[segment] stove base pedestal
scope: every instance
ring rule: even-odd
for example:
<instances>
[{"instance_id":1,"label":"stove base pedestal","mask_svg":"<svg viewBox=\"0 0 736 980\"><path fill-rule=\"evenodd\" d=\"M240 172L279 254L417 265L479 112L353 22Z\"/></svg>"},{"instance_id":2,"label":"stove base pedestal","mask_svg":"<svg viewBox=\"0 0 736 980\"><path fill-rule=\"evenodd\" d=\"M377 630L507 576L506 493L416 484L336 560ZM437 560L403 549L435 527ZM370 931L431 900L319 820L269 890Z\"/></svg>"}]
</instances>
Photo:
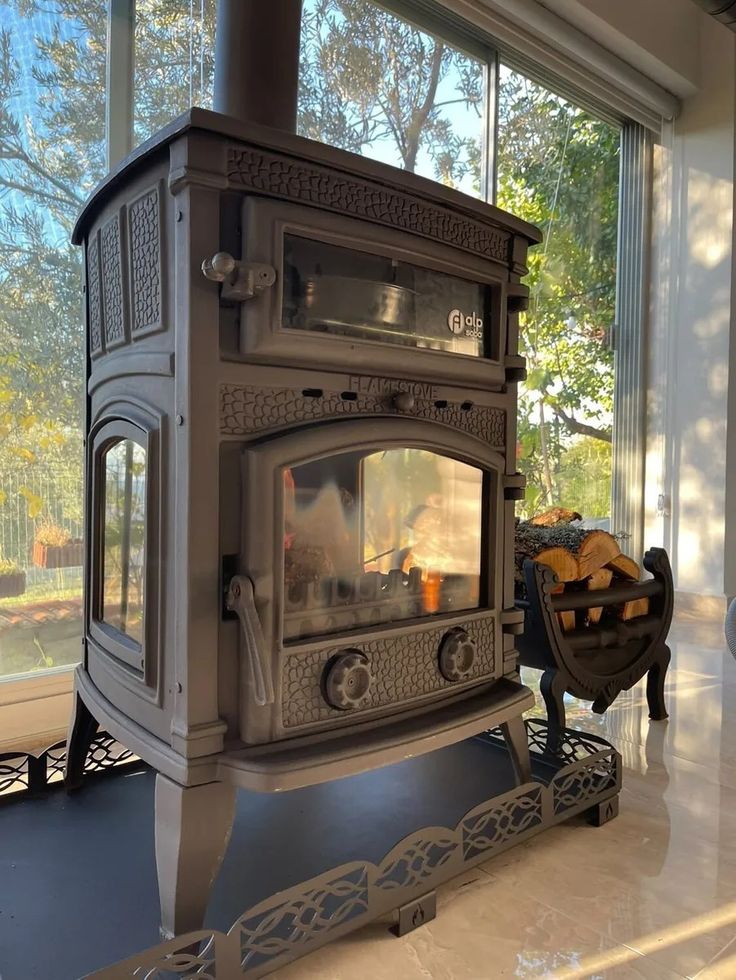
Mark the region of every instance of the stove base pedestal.
<instances>
[{"instance_id":1,"label":"stove base pedestal","mask_svg":"<svg viewBox=\"0 0 736 980\"><path fill-rule=\"evenodd\" d=\"M188 933L92 975L100 980L119 980L163 968L175 958L186 957L190 967L228 977L260 977L376 919L398 911L410 923L423 917L415 912L421 906L426 923L428 897L441 885L467 870L557 824L580 815L599 826L616 816L621 785L621 758L614 748L600 737L564 729L552 754L548 749L547 723L533 718L525 723L531 754L531 779L518 785L501 728L478 736L489 767L499 774L493 785L499 792L469 810L454 827L424 826L394 845L377 864L364 858L350 861L292 887L281 890L245 911L226 933L210 929ZM182 808L187 791L180 794ZM177 797L176 789L166 788Z\"/></svg>"}]
</instances>

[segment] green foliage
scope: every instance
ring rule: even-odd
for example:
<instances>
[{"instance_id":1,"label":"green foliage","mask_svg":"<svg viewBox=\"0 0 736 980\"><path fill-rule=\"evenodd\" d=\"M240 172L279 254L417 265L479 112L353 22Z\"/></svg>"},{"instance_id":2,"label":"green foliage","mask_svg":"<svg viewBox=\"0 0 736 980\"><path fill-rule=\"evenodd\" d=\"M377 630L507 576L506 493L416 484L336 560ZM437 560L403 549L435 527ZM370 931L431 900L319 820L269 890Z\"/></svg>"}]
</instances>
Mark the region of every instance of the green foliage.
<instances>
[{"instance_id":1,"label":"green foliage","mask_svg":"<svg viewBox=\"0 0 736 980\"><path fill-rule=\"evenodd\" d=\"M422 154L428 156L433 177L453 187L469 175L478 186L480 156L478 139L461 133L454 124L453 108L472 113L478 121L475 130L480 133L483 102L483 69L481 63L371 3L352 0L312 0L303 6L300 70L299 132L306 136L355 152L390 160L410 171L419 171Z\"/></svg>"},{"instance_id":2,"label":"green foliage","mask_svg":"<svg viewBox=\"0 0 736 980\"><path fill-rule=\"evenodd\" d=\"M523 316L521 349L527 358L529 374L526 384L520 387L519 467L529 478L525 514L560 502L572 484L564 479L565 461L578 440L602 442L601 454L610 456L613 398L613 356L609 343L615 305L619 148L619 132L519 74L502 67L499 95L499 127L497 145L498 205L539 226L546 236L543 245L531 251L529 262L530 310ZM484 81L478 62L371 3L342 0L313 0L305 5L301 60L300 131L312 138L394 162L413 171L424 154L431 162L432 176L452 186L481 186L481 125L471 134L458 121L464 111L482 115ZM595 513L606 514L611 506L601 504L610 494L610 471L582 454L580 461L592 466L587 478L596 481Z\"/></svg>"},{"instance_id":3,"label":"green foliage","mask_svg":"<svg viewBox=\"0 0 736 980\"><path fill-rule=\"evenodd\" d=\"M611 443L588 437L578 437L571 446L562 452L556 474L556 485L560 506L570 509L576 509L590 519L610 517L610 494L612 451Z\"/></svg>"},{"instance_id":4,"label":"green foliage","mask_svg":"<svg viewBox=\"0 0 736 980\"><path fill-rule=\"evenodd\" d=\"M504 68L499 101L498 204L539 226L546 236L543 245L532 250L529 259L530 305L522 320L521 349L527 359L528 378L520 388L519 435L519 468L527 474L530 490L520 511L525 517L552 504L578 509L586 516L606 516L610 511L610 466L614 372L609 339L615 312L616 253L619 155L619 132L523 77ZM579 481L568 477L574 458L582 469ZM587 444L601 442L595 454ZM588 484L596 484L592 496Z\"/></svg>"},{"instance_id":5,"label":"green foliage","mask_svg":"<svg viewBox=\"0 0 736 980\"><path fill-rule=\"evenodd\" d=\"M106 16L104 5L86 0L0 0L0 23L16 27L0 29L0 480L0 512L16 504L1 487L12 477L31 520L60 501L65 519L78 521L82 512L82 453L84 350L82 315L81 251L70 244L71 231L79 209L106 169L104 127L106 52ZM195 101L210 103L215 4L206 1L204 22L191 26L189 3L181 0L137 0L135 139L142 140ZM192 56L199 60L198 71L192 72Z\"/></svg>"},{"instance_id":6,"label":"green foliage","mask_svg":"<svg viewBox=\"0 0 736 980\"><path fill-rule=\"evenodd\" d=\"M88 193L105 172L104 125L106 19L100 6L87 0L0 0L0 153L0 474L17 477L29 518L46 511L48 502L34 489L41 474L64 499L64 514L81 516L81 445L84 355L81 316L80 252L68 244L73 222ZM546 90L504 69L500 88L498 158L498 204L541 226L546 243L531 253L529 279L533 297L523 327L523 349L529 364L529 379L521 394L520 466L530 478L529 508L557 502L575 486L563 475L577 438L610 444L613 389L612 356L607 343L614 312L618 163L618 133ZM356 0L308 0L304 7L299 122L303 135L395 162L454 186L480 188L484 72L478 61L373 4ZM206 2L204 21L191 23L189 4L179 0L137 0L135 136L144 139L192 102L210 103L215 3ZM0 512L9 505L0 488Z\"/></svg>"}]
</instances>

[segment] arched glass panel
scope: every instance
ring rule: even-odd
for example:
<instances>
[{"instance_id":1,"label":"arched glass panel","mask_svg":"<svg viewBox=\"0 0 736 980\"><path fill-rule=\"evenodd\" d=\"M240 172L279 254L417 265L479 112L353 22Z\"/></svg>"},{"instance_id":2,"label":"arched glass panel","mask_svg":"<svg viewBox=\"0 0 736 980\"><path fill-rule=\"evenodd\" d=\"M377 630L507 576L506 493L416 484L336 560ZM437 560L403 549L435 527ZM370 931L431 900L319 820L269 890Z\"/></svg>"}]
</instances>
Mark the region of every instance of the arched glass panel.
<instances>
[{"instance_id":1,"label":"arched glass panel","mask_svg":"<svg viewBox=\"0 0 736 980\"><path fill-rule=\"evenodd\" d=\"M120 439L107 448L102 457L102 512L101 516L102 568L101 619L142 646L143 642L146 502L146 450L131 439Z\"/></svg>"},{"instance_id":2,"label":"arched glass panel","mask_svg":"<svg viewBox=\"0 0 736 980\"><path fill-rule=\"evenodd\" d=\"M344 453L284 470L284 518L285 638L292 639L479 607L480 595L483 470L440 454L421 449L403 448L366 453L361 451Z\"/></svg>"}]
</instances>

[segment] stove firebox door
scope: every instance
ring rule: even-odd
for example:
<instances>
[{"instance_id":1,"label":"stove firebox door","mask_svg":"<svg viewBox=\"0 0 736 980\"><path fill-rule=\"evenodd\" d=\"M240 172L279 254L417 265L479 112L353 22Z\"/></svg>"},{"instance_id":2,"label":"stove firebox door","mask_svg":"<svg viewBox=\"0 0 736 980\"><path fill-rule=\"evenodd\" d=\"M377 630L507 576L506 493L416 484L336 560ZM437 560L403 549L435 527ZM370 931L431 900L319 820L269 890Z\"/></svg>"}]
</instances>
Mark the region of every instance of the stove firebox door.
<instances>
[{"instance_id":1,"label":"stove firebox door","mask_svg":"<svg viewBox=\"0 0 736 980\"><path fill-rule=\"evenodd\" d=\"M474 437L461 433L438 437L437 427L424 421L391 419L329 423L255 444L244 451L244 533L241 559L243 572L253 584L253 600L260 619L262 640L271 657L274 704L265 707L253 685L255 663L242 663L244 706L240 733L246 742L283 738L298 732L291 729L332 727L411 709L499 675L496 576L503 538L499 528L502 458ZM290 679L301 679L297 698L311 699L313 709L294 715ZM244 659L261 654L241 639ZM342 691L337 682L350 667ZM419 674L405 684L407 672Z\"/></svg>"}]
</instances>

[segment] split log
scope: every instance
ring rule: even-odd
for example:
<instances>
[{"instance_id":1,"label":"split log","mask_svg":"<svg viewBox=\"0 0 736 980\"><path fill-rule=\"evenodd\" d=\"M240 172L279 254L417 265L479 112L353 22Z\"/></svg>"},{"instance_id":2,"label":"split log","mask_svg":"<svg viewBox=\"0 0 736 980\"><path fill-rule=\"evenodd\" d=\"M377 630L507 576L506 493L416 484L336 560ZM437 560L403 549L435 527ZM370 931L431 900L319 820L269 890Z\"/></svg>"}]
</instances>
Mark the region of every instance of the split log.
<instances>
[{"instance_id":1,"label":"split log","mask_svg":"<svg viewBox=\"0 0 736 980\"><path fill-rule=\"evenodd\" d=\"M581 578L586 578L621 555L620 549L615 539L605 531L599 530L594 530L589 532L581 542L578 552L578 562Z\"/></svg>"},{"instance_id":2,"label":"split log","mask_svg":"<svg viewBox=\"0 0 736 980\"><path fill-rule=\"evenodd\" d=\"M612 570L617 576L631 581L638 582L641 577L641 573L640 566L631 558L623 554L620 554L608 562L606 567Z\"/></svg>"},{"instance_id":3,"label":"split log","mask_svg":"<svg viewBox=\"0 0 736 980\"><path fill-rule=\"evenodd\" d=\"M591 591L605 589L610 585L613 578L613 572L607 568L600 568L587 579L587 588ZM595 624L600 621L603 611L603 607L592 607L587 610L587 619L589 623Z\"/></svg>"},{"instance_id":4,"label":"split log","mask_svg":"<svg viewBox=\"0 0 736 980\"><path fill-rule=\"evenodd\" d=\"M621 620L626 621L640 616L647 615L649 611L649 597L644 597L638 599L630 600L626 602L620 607L618 615Z\"/></svg>"},{"instance_id":5,"label":"split log","mask_svg":"<svg viewBox=\"0 0 736 980\"><path fill-rule=\"evenodd\" d=\"M542 550L533 557L535 561L547 565L553 569L561 583L577 581L580 577L578 563L574 555L562 547L554 547Z\"/></svg>"},{"instance_id":6,"label":"split log","mask_svg":"<svg viewBox=\"0 0 736 980\"><path fill-rule=\"evenodd\" d=\"M523 564L527 558L549 566L555 572L560 584L554 591L559 594L572 583L580 583L579 588L595 591L608 588L615 579L634 582L640 580L640 568L634 560L622 554L615 538L605 531L586 529L559 518L563 515L577 513L557 508L529 521L517 521L515 547L517 595L523 598L525 591ZM648 599L628 601L610 609L611 613L626 621L647 614L649 610ZM558 620L563 631L568 632L576 627L575 611L558 611ZM591 606L587 611L586 624L600 623L605 606Z\"/></svg>"}]
</instances>

